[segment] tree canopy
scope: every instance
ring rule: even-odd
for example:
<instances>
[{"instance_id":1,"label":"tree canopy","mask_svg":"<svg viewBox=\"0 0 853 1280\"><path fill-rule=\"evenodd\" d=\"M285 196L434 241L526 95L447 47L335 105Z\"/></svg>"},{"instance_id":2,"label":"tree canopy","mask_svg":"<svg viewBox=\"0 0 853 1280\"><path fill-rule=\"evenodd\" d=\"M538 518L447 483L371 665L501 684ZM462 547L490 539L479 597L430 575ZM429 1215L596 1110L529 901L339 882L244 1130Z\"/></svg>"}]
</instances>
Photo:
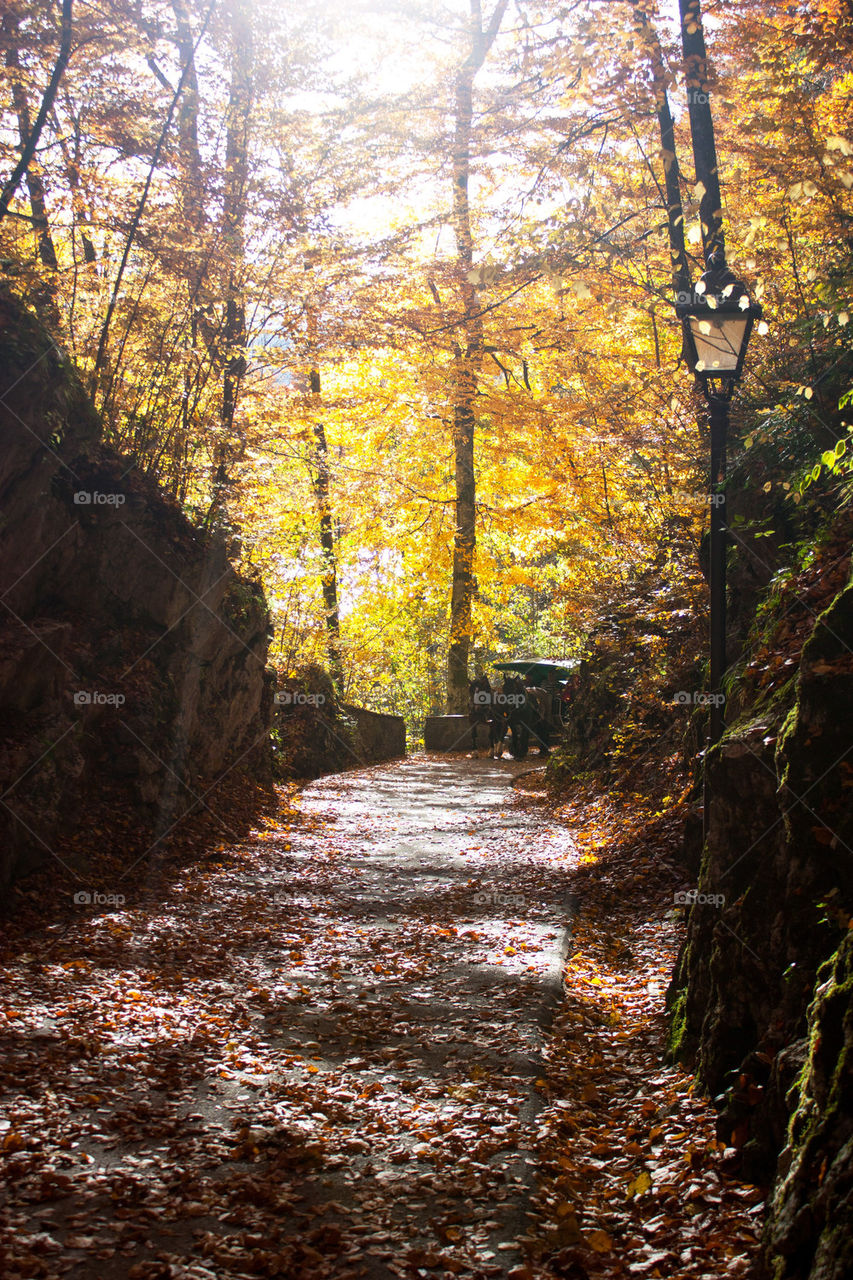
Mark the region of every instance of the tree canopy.
<instances>
[{"instance_id":1,"label":"tree canopy","mask_svg":"<svg viewBox=\"0 0 853 1280\"><path fill-rule=\"evenodd\" d=\"M703 607L697 553L708 515L702 496L707 440L672 305L677 280L703 271L703 239L686 101L692 69L685 65L677 12L655 0L446 0L361 0L278 5L271 0L9 1L2 21L1 258L12 287L39 307L86 377L113 444L152 473L199 524L232 526L236 553L264 579L276 622L273 656L285 672L319 659L352 699L411 715L460 702L468 674L516 650L570 657L594 623L653 566L661 589ZM704 83L715 116L728 260L766 309L753 343L731 450L755 454L755 482L792 509L848 502L851 245L853 206L853 13L844 1L707 0L702 11L709 58ZM685 29L698 22L697 5L686 4Z\"/></svg>"}]
</instances>

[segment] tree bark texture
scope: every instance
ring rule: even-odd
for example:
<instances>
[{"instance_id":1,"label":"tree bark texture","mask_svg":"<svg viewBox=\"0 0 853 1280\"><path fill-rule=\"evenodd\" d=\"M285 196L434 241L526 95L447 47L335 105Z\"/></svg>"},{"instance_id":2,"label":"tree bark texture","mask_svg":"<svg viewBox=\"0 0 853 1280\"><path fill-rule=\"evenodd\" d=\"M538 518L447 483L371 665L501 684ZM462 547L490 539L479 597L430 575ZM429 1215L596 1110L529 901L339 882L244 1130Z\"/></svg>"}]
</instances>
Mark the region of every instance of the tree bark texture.
<instances>
[{"instance_id":1,"label":"tree bark texture","mask_svg":"<svg viewBox=\"0 0 853 1280\"><path fill-rule=\"evenodd\" d=\"M680 168L676 150L674 124L667 89L667 78L659 39L645 9L639 5L634 8L634 18L647 51L651 69L665 177L665 195L668 225L668 235L672 268L672 286L675 297L682 293L689 293L691 286L690 269L686 251L684 228L684 214L680 186Z\"/></svg>"},{"instance_id":2,"label":"tree bark texture","mask_svg":"<svg viewBox=\"0 0 853 1280\"><path fill-rule=\"evenodd\" d=\"M231 79L226 140L225 194L223 208L223 250L225 257L225 311L222 340L223 388L220 425L221 429L216 481L219 486L229 483L229 468L234 452L233 440L234 420L241 381L246 371L246 316L243 292L244 255L244 226L247 209L249 142L253 89L253 44L250 14L245 0L232 0L228 10L232 34Z\"/></svg>"}]
</instances>

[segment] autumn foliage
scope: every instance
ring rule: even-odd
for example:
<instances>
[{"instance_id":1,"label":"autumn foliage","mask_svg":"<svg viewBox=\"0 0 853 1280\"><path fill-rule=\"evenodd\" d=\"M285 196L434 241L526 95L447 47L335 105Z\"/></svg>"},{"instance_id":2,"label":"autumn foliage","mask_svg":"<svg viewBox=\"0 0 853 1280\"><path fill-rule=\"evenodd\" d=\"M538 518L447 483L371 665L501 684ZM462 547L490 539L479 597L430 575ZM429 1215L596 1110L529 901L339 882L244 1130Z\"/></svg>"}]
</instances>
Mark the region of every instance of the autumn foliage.
<instances>
[{"instance_id":1,"label":"autumn foliage","mask_svg":"<svg viewBox=\"0 0 853 1280\"><path fill-rule=\"evenodd\" d=\"M677 573L694 564L708 509L701 503L706 442L672 311L673 262L667 223L667 179L677 155L687 271L703 269L678 31L654 1L445 8L364 1L352 6L165 2L146 7L75 4L70 57L45 115L30 166L0 224L4 268L12 286L42 310L86 376L113 443L156 475L198 521L239 529L242 557L261 571L276 614L275 659L285 673L302 661L323 661L349 697L414 718L444 704L446 671L522 649L567 655L638 573L671 551ZM845 490L847 423L837 404L849 387L851 26L847 4L709 3L705 7L729 260L764 305L767 320L753 342L734 454L765 440L776 457L766 480L788 506ZM3 19L4 119L0 155L8 172L34 129L61 52L60 14L52 5L10 3ZM659 116L664 101L672 115L675 152L662 149Z\"/></svg>"}]
</instances>

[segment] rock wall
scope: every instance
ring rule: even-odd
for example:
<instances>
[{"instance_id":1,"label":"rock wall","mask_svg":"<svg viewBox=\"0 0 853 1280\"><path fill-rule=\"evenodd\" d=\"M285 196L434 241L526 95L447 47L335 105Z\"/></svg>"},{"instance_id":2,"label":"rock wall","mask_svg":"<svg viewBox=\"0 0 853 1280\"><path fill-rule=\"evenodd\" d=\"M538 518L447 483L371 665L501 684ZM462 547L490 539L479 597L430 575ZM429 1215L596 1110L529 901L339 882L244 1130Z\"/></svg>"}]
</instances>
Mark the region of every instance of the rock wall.
<instances>
[{"instance_id":1,"label":"rock wall","mask_svg":"<svg viewBox=\"0 0 853 1280\"><path fill-rule=\"evenodd\" d=\"M318 777L328 773L361 767L406 755L405 721L401 717L374 712L338 701L330 675L319 664L306 664L291 677L281 680L275 695L275 710L273 724L273 757L276 776L286 780Z\"/></svg>"},{"instance_id":2,"label":"rock wall","mask_svg":"<svg viewBox=\"0 0 853 1280\"><path fill-rule=\"evenodd\" d=\"M101 444L100 423L76 375L35 319L10 297L0 295L0 670L2 806L0 810L0 886L62 852L73 830L85 827L88 808L107 793L138 807L140 823L158 837L229 769L266 767L273 683L266 671L269 619L262 590L233 571L224 538L201 534L159 490L155 482Z\"/></svg>"},{"instance_id":3,"label":"rock wall","mask_svg":"<svg viewBox=\"0 0 853 1280\"><path fill-rule=\"evenodd\" d=\"M740 1170L748 1179L774 1184L764 1238L762 1274L777 1280L840 1280L853 1272L853 1252L838 1234L838 1215L851 1209L853 1166L849 1049L851 1032L850 927L853 920L853 589L849 577L849 528L844 521L834 539L821 549L812 567L765 603L730 685L727 732L707 760L711 813L696 887L705 900L690 909L687 936L671 991L673 1053L695 1066L699 1082L720 1101L719 1136L736 1150Z\"/></svg>"},{"instance_id":4,"label":"rock wall","mask_svg":"<svg viewBox=\"0 0 853 1280\"><path fill-rule=\"evenodd\" d=\"M853 936L848 932L834 956L819 972L815 998L808 1011L807 1062L790 1094L792 1110L785 1147L780 1158L765 1233L765 1273L777 1280L840 1278L853 1275L853 1129Z\"/></svg>"},{"instance_id":5,"label":"rock wall","mask_svg":"<svg viewBox=\"0 0 853 1280\"><path fill-rule=\"evenodd\" d=\"M760 1280L847 1280L853 1273L853 1247L848 1240L853 1211L853 587L849 574L853 523L850 511L814 501L801 515L779 484L767 499L761 472L750 459L731 483L734 532L729 562L729 659L725 735L703 759L707 711L696 695L706 682L707 621L696 627L678 594L662 596L652 582L637 582L638 602L604 619L589 640L577 677L567 738L548 770L556 782L591 774L603 785L628 786L650 796L663 780L672 797L686 792L690 806L682 862L698 891L669 995L671 1052L691 1068L719 1108L718 1130L740 1175L770 1189L759 1270ZM708 784L707 831L702 817L703 765Z\"/></svg>"},{"instance_id":6,"label":"rock wall","mask_svg":"<svg viewBox=\"0 0 853 1280\"><path fill-rule=\"evenodd\" d=\"M426 717L424 724L424 749L429 752L470 752L475 739L478 749L489 749L489 725L478 723L472 736L472 727L469 715L449 714Z\"/></svg>"},{"instance_id":7,"label":"rock wall","mask_svg":"<svg viewBox=\"0 0 853 1280\"><path fill-rule=\"evenodd\" d=\"M400 716L376 712L349 704L344 704L342 710L356 725L358 754L365 763L376 763L406 756L406 727L404 719Z\"/></svg>"}]
</instances>

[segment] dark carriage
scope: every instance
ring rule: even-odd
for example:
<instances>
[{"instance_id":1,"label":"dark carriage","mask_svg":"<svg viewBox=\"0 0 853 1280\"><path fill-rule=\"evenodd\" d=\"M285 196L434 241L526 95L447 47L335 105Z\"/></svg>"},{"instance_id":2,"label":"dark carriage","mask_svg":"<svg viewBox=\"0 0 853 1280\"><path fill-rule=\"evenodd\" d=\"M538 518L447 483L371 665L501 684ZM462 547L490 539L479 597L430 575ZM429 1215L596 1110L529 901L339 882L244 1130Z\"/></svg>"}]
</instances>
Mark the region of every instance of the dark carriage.
<instances>
[{"instance_id":1,"label":"dark carriage","mask_svg":"<svg viewBox=\"0 0 853 1280\"><path fill-rule=\"evenodd\" d=\"M538 746L541 755L548 755L553 739L560 733L570 714L569 692L571 676L579 663L572 661L561 663L545 659L525 658L492 663L493 668L504 673L504 692L513 698L507 717L511 740L511 753L517 759L524 759L531 745Z\"/></svg>"}]
</instances>

